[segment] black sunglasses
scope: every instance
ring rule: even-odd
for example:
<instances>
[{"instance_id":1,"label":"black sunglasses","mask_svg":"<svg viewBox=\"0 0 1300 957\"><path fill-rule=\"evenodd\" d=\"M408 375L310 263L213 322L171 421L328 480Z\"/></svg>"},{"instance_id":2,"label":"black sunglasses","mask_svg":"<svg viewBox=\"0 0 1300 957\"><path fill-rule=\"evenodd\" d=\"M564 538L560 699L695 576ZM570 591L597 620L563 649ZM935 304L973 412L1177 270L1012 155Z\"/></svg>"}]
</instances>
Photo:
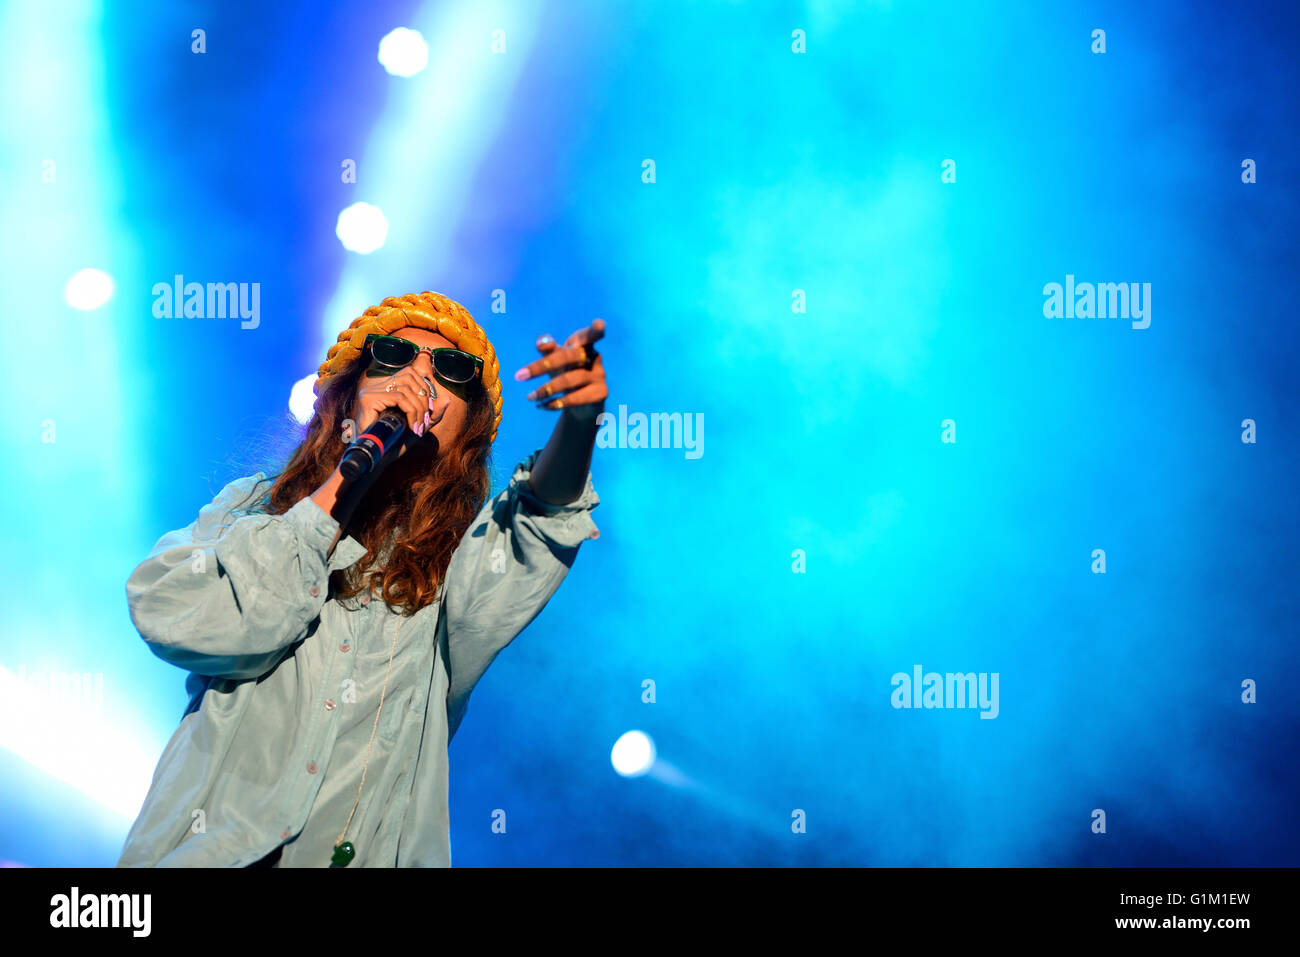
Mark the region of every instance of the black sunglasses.
<instances>
[{"instance_id":1,"label":"black sunglasses","mask_svg":"<svg viewBox=\"0 0 1300 957\"><path fill-rule=\"evenodd\" d=\"M483 359L454 348L437 348L422 346L400 337L370 333L365 340L365 347L370 351L371 363L366 375L390 375L412 363L422 351L429 353L435 373L441 378L451 383L463 384L468 382L481 373Z\"/></svg>"}]
</instances>

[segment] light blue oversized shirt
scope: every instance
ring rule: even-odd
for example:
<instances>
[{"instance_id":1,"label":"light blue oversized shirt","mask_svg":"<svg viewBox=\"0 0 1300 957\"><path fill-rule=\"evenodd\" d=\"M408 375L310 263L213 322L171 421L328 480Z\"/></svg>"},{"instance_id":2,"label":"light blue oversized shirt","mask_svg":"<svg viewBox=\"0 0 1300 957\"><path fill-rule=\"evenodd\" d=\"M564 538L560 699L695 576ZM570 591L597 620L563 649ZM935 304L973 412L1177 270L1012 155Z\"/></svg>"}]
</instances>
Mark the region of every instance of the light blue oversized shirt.
<instances>
[{"instance_id":1,"label":"light blue oversized shirt","mask_svg":"<svg viewBox=\"0 0 1300 957\"><path fill-rule=\"evenodd\" d=\"M529 480L538 449L517 465L506 489L485 503L454 552L437 600L408 617L366 594L342 603L327 592L329 575L360 560L366 548L348 535L326 559L339 524L308 496L279 516L250 511L271 485L262 472L230 482L187 528L167 533L129 577L126 588L131 619L153 654L188 671L189 707L158 762L151 786L116 866L245 867L283 845L279 866L327 867L352 807L378 713L362 794L345 837L357 850L350 867L450 866L447 747L466 711L470 693L498 653L539 614L571 568L579 546L597 530L590 513L599 503L589 472L581 497L565 506L545 503L532 493ZM379 704L391 652L392 666L381 710Z\"/></svg>"}]
</instances>

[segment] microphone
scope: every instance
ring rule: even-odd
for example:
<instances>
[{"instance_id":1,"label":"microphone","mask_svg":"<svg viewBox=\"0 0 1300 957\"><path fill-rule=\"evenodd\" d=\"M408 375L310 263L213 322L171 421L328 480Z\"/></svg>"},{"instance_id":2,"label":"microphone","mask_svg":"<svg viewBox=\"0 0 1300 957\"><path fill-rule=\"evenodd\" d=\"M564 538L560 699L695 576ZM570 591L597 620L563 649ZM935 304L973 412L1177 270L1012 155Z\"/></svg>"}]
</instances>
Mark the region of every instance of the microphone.
<instances>
[{"instance_id":1,"label":"microphone","mask_svg":"<svg viewBox=\"0 0 1300 957\"><path fill-rule=\"evenodd\" d=\"M405 416L398 408L392 407L382 413L374 423L351 443L345 451L339 467L342 477L349 482L374 470L385 457L393 454L407 430Z\"/></svg>"}]
</instances>

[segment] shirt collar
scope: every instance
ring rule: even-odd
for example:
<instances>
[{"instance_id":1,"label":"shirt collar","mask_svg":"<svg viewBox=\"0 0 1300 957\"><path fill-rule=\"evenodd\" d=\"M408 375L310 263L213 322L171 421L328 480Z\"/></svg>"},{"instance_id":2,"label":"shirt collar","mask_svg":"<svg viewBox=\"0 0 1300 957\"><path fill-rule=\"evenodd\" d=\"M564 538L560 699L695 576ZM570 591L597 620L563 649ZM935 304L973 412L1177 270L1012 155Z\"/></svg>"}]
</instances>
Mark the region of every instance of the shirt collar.
<instances>
[{"instance_id":1,"label":"shirt collar","mask_svg":"<svg viewBox=\"0 0 1300 957\"><path fill-rule=\"evenodd\" d=\"M365 555L367 548L349 535L343 537L336 545L327 565L329 572L349 567Z\"/></svg>"}]
</instances>

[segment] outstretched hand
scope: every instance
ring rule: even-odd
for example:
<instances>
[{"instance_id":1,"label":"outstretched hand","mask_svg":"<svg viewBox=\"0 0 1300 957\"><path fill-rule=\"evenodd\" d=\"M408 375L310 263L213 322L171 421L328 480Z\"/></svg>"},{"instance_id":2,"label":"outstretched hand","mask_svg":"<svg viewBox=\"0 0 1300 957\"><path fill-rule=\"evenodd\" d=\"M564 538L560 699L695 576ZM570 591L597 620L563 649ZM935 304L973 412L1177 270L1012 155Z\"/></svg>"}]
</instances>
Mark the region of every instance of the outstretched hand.
<instances>
[{"instance_id":1,"label":"outstretched hand","mask_svg":"<svg viewBox=\"0 0 1300 957\"><path fill-rule=\"evenodd\" d=\"M540 400L538 408L557 410L586 406L599 413L608 393L601 355L595 350L594 343L604 336L605 321L597 318L592 324L570 335L561 348L550 335L542 335L535 345L544 358L536 360L515 373L515 380L524 381L548 372L551 380L527 395L529 401Z\"/></svg>"}]
</instances>

